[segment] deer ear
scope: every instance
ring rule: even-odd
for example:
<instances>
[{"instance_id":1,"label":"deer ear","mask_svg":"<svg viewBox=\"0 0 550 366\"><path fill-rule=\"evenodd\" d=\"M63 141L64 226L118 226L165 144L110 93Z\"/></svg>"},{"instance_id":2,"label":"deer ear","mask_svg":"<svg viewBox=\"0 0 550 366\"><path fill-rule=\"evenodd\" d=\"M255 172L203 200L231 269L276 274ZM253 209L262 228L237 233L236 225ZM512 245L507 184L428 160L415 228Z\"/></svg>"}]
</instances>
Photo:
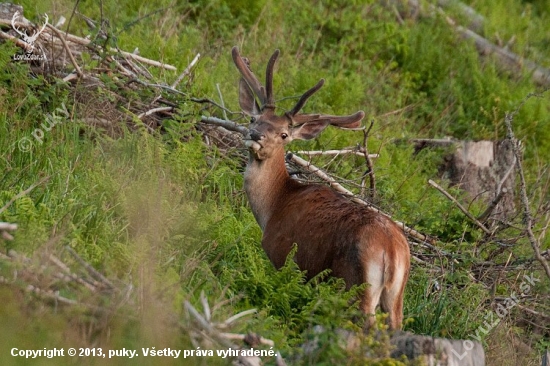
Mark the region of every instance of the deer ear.
<instances>
[{"instance_id":1,"label":"deer ear","mask_svg":"<svg viewBox=\"0 0 550 366\"><path fill-rule=\"evenodd\" d=\"M319 135L329 124L329 121L316 120L318 121L313 121L302 124L293 128L291 134L293 139L297 139L308 140L312 139Z\"/></svg>"},{"instance_id":2,"label":"deer ear","mask_svg":"<svg viewBox=\"0 0 550 366\"><path fill-rule=\"evenodd\" d=\"M260 108L256 100L255 95L251 88L243 78L241 78L239 84L239 103L241 108L246 114L251 115L257 115L261 114Z\"/></svg>"},{"instance_id":3,"label":"deer ear","mask_svg":"<svg viewBox=\"0 0 550 366\"><path fill-rule=\"evenodd\" d=\"M314 138L322 132L328 125L332 125L336 127L347 129L358 129L361 125L361 121L365 115L363 111L358 111L357 113L347 116L338 116L318 114L298 114L290 117L294 126L292 130L292 137L296 139L302 139L306 140Z\"/></svg>"}]
</instances>

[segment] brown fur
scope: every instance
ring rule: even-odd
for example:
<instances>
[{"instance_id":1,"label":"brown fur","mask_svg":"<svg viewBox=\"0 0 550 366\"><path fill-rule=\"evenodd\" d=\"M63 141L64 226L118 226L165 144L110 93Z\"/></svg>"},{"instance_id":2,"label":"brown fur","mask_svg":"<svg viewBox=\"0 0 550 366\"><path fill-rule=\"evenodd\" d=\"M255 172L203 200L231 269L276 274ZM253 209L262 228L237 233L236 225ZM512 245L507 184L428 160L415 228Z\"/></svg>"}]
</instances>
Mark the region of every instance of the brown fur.
<instances>
[{"instance_id":1,"label":"brown fur","mask_svg":"<svg viewBox=\"0 0 550 366\"><path fill-rule=\"evenodd\" d=\"M244 111L253 117L247 142L250 152L250 156L245 175L245 189L255 217L263 231L262 247L276 268L282 267L294 243L298 246L295 260L301 270L307 271L307 277L311 278L327 268L333 275L344 279L347 287L364 283L369 283L362 300L361 309L368 314L373 314L378 303L389 316L391 329L400 329L402 321L403 294L410 267L410 256L408 244L402 230L390 219L383 215L351 202L328 187L320 185L306 185L291 179L286 169L284 159L284 146L293 139L309 139L315 137L329 124L341 127L357 127L365 113L359 112L354 115L341 117L324 115L296 114L307 99L322 86L321 82L304 94L291 113L280 116L274 115L274 107L269 102L273 100L269 78L278 53L273 54L268 65L266 86L264 90L234 47L233 58L243 77L240 84L240 104ZM261 106L256 103L255 94L260 100ZM374 320L370 317L369 324Z\"/></svg>"}]
</instances>

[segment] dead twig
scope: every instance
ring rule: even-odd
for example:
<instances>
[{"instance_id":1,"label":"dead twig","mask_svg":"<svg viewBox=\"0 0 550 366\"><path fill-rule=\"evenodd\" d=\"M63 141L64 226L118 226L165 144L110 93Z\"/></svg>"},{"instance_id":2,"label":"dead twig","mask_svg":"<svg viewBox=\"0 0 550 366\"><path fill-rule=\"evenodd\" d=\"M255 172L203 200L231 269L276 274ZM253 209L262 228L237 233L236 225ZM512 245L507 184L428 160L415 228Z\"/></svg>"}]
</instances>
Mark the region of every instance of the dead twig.
<instances>
[{"instance_id":1,"label":"dead twig","mask_svg":"<svg viewBox=\"0 0 550 366\"><path fill-rule=\"evenodd\" d=\"M62 43L68 55L70 60L74 67L78 76L83 79L84 75L78 64L75 59L66 41L60 31L50 24L47 24L47 27L53 31L60 40Z\"/></svg>"},{"instance_id":2,"label":"dead twig","mask_svg":"<svg viewBox=\"0 0 550 366\"><path fill-rule=\"evenodd\" d=\"M189 76L191 72L191 69L195 66L198 61L200 57L200 53L198 53L195 57L191 62L186 68L171 85L170 88L175 90L176 88L186 76ZM153 100L151 104L153 104L158 101L161 97L159 93Z\"/></svg>"},{"instance_id":3,"label":"dead twig","mask_svg":"<svg viewBox=\"0 0 550 366\"><path fill-rule=\"evenodd\" d=\"M214 117L210 117L202 116L201 118L201 122L203 122L223 127L231 131L237 132L245 136L248 134L248 129L245 127L239 124L229 120L224 120Z\"/></svg>"},{"instance_id":4,"label":"dead twig","mask_svg":"<svg viewBox=\"0 0 550 366\"><path fill-rule=\"evenodd\" d=\"M65 249L84 267L92 277L99 281L110 289L115 289L115 287L112 282L96 270L88 263L81 258L71 247L65 245Z\"/></svg>"},{"instance_id":5,"label":"dead twig","mask_svg":"<svg viewBox=\"0 0 550 366\"><path fill-rule=\"evenodd\" d=\"M43 178L38 182L30 186L30 187L16 195L1 208L0 209L0 214L8 208L18 199L26 195L36 188L38 186L50 179L50 176L48 176Z\"/></svg>"},{"instance_id":6,"label":"dead twig","mask_svg":"<svg viewBox=\"0 0 550 366\"><path fill-rule=\"evenodd\" d=\"M53 254L49 254L49 260L62 270L70 279L84 286L90 290L90 291L95 292L97 291L97 288L93 285L79 277L71 271L69 267Z\"/></svg>"},{"instance_id":7,"label":"dead twig","mask_svg":"<svg viewBox=\"0 0 550 366\"><path fill-rule=\"evenodd\" d=\"M494 199L490 203L486 209L478 218L479 221L483 221L489 217L502 198L507 193L507 189L503 187L504 183L508 180L515 167L516 159L514 155L514 160L505 174L498 184L497 186L496 193L497 193Z\"/></svg>"},{"instance_id":8,"label":"dead twig","mask_svg":"<svg viewBox=\"0 0 550 366\"><path fill-rule=\"evenodd\" d=\"M368 150L367 141L371 130L374 124L374 119L371 119L369 127L365 130L363 130L363 141L361 146L365 159L367 169L363 175L363 178L361 183L362 191L362 196L364 193L365 177L368 176L370 183L369 196L372 200L376 194L376 185L374 167L372 160L369 155Z\"/></svg>"},{"instance_id":9,"label":"dead twig","mask_svg":"<svg viewBox=\"0 0 550 366\"><path fill-rule=\"evenodd\" d=\"M435 188L439 191L456 205L466 216L484 232L488 235L492 237L492 232L488 229L478 220L465 208L451 195L436 183L432 180L431 179L427 181L431 186Z\"/></svg>"},{"instance_id":10,"label":"dead twig","mask_svg":"<svg viewBox=\"0 0 550 366\"><path fill-rule=\"evenodd\" d=\"M339 150L312 150L308 151L304 150L296 151L296 154L311 156L320 155L333 155L337 156L339 155L354 154L358 156L364 157L366 154L359 149L343 149ZM379 154L368 154L369 158L373 159L375 158L379 158Z\"/></svg>"},{"instance_id":11,"label":"dead twig","mask_svg":"<svg viewBox=\"0 0 550 366\"><path fill-rule=\"evenodd\" d=\"M188 301L184 301L184 307L190 315L207 335L216 341L222 346L228 349L239 350L244 349L231 341L238 340L242 341L250 346L254 346L250 343L267 345L273 348L275 344L273 340L267 339L255 334L239 334L223 332L218 331L217 326L221 325L224 327L230 324L237 319L243 316L256 312L256 308L244 311L229 318L224 322L218 325L214 324L210 322L210 307L203 292L201 292L201 302L205 310L205 314L200 314L194 306ZM240 363L245 365L256 366L260 364L260 359L257 357L243 356L239 354L236 358ZM282 366L286 365L285 360L281 357L279 352L274 351L276 358L276 364Z\"/></svg>"},{"instance_id":12,"label":"dead twig","mask_svg":"<svg viewBox=\"0 0 550 366\"><path fill-rule=\"evenodd\" d=\"M173 110L175 108L171 107L157 107L142 113L137 116L137 118L142 119L142 118L158 112L168 112Z\"/></svg>"},{"instance_id":13,"label":"dead twig","mask_svg":"<svg viewBox=\"0 0 550 366\"><path fill-rule=\"evenodd\" d=\"M540 247L540 243L535 236L533 231L534 221L530 209L529 199L527 193L526 182L521 160L521 154L518 142L513 131L512 124L514 116L528 99L534 96L539 96L542 94L529 94L519 106L516 110L511 113L506 113L504 121L507 129L507 136L510 140L512 144L512 148L515 156L517 169L520 180L520 195L523 211L524 221L529 242L530 243L536 258L540 263L549 279L550 277L550 266L548 262L541 253Z\"/></svg>"}]
</instances>

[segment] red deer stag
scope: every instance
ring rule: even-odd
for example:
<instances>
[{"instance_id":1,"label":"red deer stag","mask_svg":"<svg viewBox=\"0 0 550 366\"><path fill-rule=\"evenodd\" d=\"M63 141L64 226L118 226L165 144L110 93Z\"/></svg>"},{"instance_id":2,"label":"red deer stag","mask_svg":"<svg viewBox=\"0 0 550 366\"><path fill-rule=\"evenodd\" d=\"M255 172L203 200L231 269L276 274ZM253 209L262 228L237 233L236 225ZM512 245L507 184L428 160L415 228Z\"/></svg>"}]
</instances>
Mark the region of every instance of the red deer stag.
<instances>
[{"instance_id":1,"label":"red deer stag","mask_svg":"<svg viewBox=\"0 0 550 366\"><path fill-rule=\"evenodd\" d=\"M298 246L294 259L301 270L307 271L307 277L311 278L326 269L330 269L333 276L343 278L347 287L368 282L368 286L361 300L361 309L367 314L374 314L379 302L383 311L389 313L390 326L393 330L401 328L403 316L403 294L410 267L410 256L408 244L402 230L391 219L364 206L355 204L326 186L300 183L290 177L285 166L285 145L295 139L311 139L317 136L329 125L346 128L358 128L365 113L361 111L349 116L336 116L320 114L304 114L298 113L309 98L324 85L323 79L302 95L292 110L276 116L273 92L273 70L279 51L275 51L267 64L265 88L249 68L248 60L240 56L238 48L234 47L232 51L233 60L241 75L239 90L239 103L244 112L251 117L248 135L244 141L249 150L249 160L246 168L244 187L254 215L263 232L262 245L267 255L276 268L282 267L294 243ZM370 315L368 325L372 325L374 318Z\"/></svg>"}]
</instances>

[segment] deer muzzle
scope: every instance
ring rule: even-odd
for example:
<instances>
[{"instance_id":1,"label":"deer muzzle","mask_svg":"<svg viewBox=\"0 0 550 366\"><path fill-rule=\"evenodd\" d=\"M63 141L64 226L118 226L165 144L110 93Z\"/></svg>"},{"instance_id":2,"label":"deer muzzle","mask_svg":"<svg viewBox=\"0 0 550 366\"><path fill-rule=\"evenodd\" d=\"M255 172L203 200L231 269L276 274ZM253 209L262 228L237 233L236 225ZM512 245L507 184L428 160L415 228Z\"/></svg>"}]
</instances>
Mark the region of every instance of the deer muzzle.
<instances>
[{"instance_id":1,"label":"deer muzzle","mask_svg":"<svg viewBox=\"0 0 550 366\"><path fill-rule=\"evenodd\" d=\"M259 143L251 139L248 139L244 141L246 147L251 150L255 152L259 151L262 147Z\"/></svg>"},{"instance_id":2,"label":"deer muzzle","mask_svg":"<svg viewBox=\"0 0 550 366\"><path fill-rule=\"evenodd\" d=\"M265 136L256 130L255 129L251 129L248 136L246 137L244 142L246 147L255 152L259 151L262 147L261 143L260 142Z\"/></svg>"}]
</instances>

